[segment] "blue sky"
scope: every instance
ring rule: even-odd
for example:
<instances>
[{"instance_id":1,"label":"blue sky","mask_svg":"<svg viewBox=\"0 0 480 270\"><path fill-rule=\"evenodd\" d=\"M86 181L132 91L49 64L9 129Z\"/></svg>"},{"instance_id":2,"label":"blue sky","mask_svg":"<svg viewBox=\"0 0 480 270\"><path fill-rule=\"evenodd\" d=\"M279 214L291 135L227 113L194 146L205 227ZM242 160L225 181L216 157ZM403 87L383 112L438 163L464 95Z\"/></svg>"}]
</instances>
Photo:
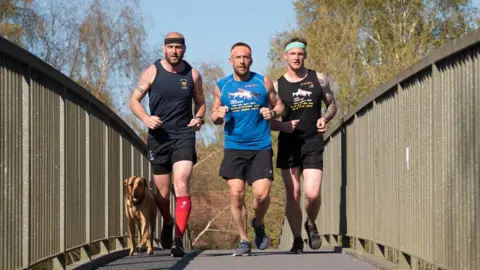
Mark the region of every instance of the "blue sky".
<instances>
[{"instance_id":1,"label":"blue sky","mask_svg":"<svg viewBox=\"0 0 480 270\"><path fill-rule=\"evenodd\" d=\"M240 41L248 43L252 48L254 62L251 69L256 72L265 73L268 65L268 56L270 40L278 32L288 30L295 26L295 18L293 1L285 0L245 0L241 1L223 0L184 0L177 3L158 0L140 0L142 12L146 15L145 24L150 44L160 43L167 32L176 31L181 33L186 37L187 49L185 59L193 65L201 61L208 61L212 60L218 62L228 75L232 70L228 62L229 50L234 43Z\"/></svg>"},{"instance_id":2,"label":"blue sky","mask_svg":"<svg viewBox=\"0 0 480 270\"><path fill-rule=\"evenodd\" d=\"M148 34L149 42L153 44L161 42L165 34L172 31L180 32L185 35L187 46L186 59L195 67L201 61L213 60L219 63L227 75L233 71L228 63L229 47L237 41L242 41L251 45L254 60L252 71L265 73L267 69L270 40L278 32L288 30L296 26L293 0L244 0L240 1L228 0L184 0L177 3L160 0L140 0L141 9L145 15L145 24ZM480 7L480 0L472 0L473 6Z\"/></svg>"}]
</instances>

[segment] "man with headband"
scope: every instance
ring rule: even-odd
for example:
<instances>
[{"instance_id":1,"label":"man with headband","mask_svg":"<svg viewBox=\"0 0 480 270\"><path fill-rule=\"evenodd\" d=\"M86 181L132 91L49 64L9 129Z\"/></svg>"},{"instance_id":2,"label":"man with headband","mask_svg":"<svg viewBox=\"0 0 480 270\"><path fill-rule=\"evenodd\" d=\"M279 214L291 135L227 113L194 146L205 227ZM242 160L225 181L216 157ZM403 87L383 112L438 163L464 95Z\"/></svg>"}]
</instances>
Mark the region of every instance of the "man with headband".
<instances>
[{"instance_id":1,"label":"man with headband","mask_svg":"<svg viewBox=\"0 0 480 270\"><path fill-rule=\"evenodd\" d=\"M264 217L269 207L270 201L269 195L271 183L273 179L272 146L270 120L283 112L283 104L276 98L277 94L270 79L250 70L252 59L250 46L244 43L235 43L231 49L230 62L233 68L234 73L218 81L214 93L211 120L218 125L224 124L224 155L218 174L227 181L231 192L231 209L233 218L239 232L241 240L238 248L233 251L234 256L251 255L251 245L244 224L242 209L245 205L245 181L253 187L253 207L255 211L255 218L252 219L251 224L255 232L255 244L258 249L266 249L269 245L269 238L265 232Z\"/></svg>"},{"instance_id":2,"label":"man with headband","mask_svg":"<svg viewBox=\"0 0 480 270\"><path fill-rule=\"evenodd\" d=\"M321 73L305 68L304 63L306 56L306 41L299 38L293 38L286 43L284 57L288 65L287 72L274 83L280 98L285 105L285 110L281 122L276 120L270 122L272 130L280 131L278 143L277 168L281 169L286 191L286 213L294 238L291 253L303 253L303 242L301 237L302 223L302 213L300 203L300 175L303 174L303 188L305 199L305 209L308 217L303 226L307 233L311 250L318 250L322 244L315 222L321 206L320 192L323 172L323 157L324 143L322 134L327 130L327 124L336 114L336 104L327 76ZM321 113L322 101L326 104L326 111L322 117Z\"/></svg>"},{"instance_id":3,"label":"man with headband","mask_svg":"<svg viewBox=\"0 0 480 270\"><path fill-rule=\"evenodd\" d=\"M188 186L193 167L197 160L195 144L195 132L200 130L206 110L205 100L202 85L202 78L198 71L192 68L183 58L186 49L184 37L180 33L173 32L166 36L163 48L165 59L156 61L144 71L134 91L130 101L130 107L134 114L145 123L149 129L147 143L148 150L147 155L150 161L155 183L159 192L156 197L156 202L163 219L163 227L161 235L161 246L167 249L171 247L171 256L181 257L185 255L182 239L187 225L191 209L191 203ZM176 198L175 215L175 222L170 212L170 175L172 171ZM150 116L146 112L140 102L148 91L149 97ZM192 99L195 103L194 116L192 112ZM175 224L175 239L173 240L173 228Z\"/></svg>"}]
</instances>

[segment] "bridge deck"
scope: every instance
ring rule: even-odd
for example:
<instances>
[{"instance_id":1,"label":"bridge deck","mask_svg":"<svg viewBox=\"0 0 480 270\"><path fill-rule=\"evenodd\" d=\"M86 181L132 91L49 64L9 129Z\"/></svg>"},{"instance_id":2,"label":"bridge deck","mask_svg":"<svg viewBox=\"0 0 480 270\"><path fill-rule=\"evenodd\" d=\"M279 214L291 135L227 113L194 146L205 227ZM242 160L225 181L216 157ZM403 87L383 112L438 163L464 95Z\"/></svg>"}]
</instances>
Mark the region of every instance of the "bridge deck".
<instances>
[{"instance_id":1,"label":"bridge deck","mask_svg":"<svg viewBox=\"0 0 480 270\"><path fill-rule=\"evenodd\" d=\"M247 270L270 269L320 270L324 269L332 270L343 269L367 270L380 269L375 266L348 254L340 253L336 253L330 249L322 249L318 251L306 251L303 255L289 254L288 252L277 250L266 250L262 251L254 250L252 256L244 257L232 257L230 250L208 251L199 252L197 251L191 251L187 257L181 259L171 257L167 251L163 250L155 250L153 255L149 256L145 254L141 254L130 257L126 256L97 268L99 269L110 270L127 270L131 269L146 270L158 269L162 270L167 269L207 270L243 269Z\"/></svg>"}]
</instances>

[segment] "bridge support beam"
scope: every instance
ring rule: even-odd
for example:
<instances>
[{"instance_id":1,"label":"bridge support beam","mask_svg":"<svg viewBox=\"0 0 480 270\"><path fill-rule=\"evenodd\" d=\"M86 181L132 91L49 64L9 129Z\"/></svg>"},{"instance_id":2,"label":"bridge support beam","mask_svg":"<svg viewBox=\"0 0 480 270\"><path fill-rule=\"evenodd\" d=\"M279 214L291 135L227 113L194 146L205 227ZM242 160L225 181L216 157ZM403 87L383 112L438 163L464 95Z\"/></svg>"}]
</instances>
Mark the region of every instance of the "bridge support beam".
<instances>
[{"instance_id":1,"label":"bridge support beam","mask_svg":"<svg viewBox=\"0 0 480 270\"><path fill-rule=\"evenodd\" d=\"M105 255L110 253L108 246L108 240L103 240L99 242L99 247L100 249L99 254Z\"/></svg>"},{"instance_id":2,"label":"bridge support beam","mask_svg":"<svg viewBox=\"0 0 480 270\"><path fill-rule=\"evenodd\" d=\"M115 241L115 250L120 250L124 249L123 242L122 240L121 242L121 238L116 238Z\"/></svg>"}]
</instances>

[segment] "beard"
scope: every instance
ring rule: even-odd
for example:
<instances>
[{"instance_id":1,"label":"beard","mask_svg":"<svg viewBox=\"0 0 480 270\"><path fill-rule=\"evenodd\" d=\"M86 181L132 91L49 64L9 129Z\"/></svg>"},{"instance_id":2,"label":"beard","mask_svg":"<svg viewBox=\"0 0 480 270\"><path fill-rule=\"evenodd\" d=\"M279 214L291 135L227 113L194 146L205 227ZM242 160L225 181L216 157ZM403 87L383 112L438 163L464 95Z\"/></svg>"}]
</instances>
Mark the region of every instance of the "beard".
<instances>
[{"instance_id":1,"label":"beard","mask_svg":"<svg viewBox=\"0 0 480 270\"><path fill-rule=\"evenodd\" d=\"M168 63L173 66L176 66L182 63L183 57L183 55L169 55L171 56L165 55L165 58Z\"/></svg>"}]
</instances>

